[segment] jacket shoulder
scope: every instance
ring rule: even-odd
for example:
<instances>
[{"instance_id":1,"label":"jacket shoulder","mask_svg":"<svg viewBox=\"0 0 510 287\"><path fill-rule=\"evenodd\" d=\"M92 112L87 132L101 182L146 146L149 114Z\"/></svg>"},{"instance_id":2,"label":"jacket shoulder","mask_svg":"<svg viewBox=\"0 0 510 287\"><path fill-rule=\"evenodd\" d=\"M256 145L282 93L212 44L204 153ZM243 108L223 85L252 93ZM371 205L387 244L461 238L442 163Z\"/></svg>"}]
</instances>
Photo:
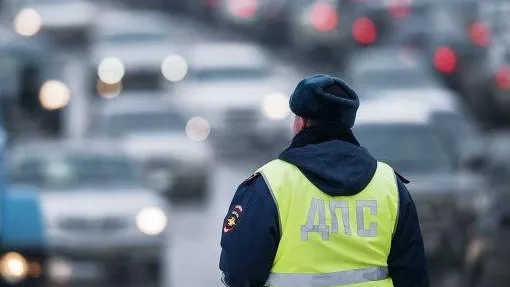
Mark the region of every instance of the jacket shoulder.
<instances>
[{"instance_id":1,"label":"jacket shoulder","mask_svg":"<svg viewBox=\"0 0 510 287\"><path fill-rule=\"evenodd\" d=\"M411 183L409 182L411 181L396 171L394 171L397 178L405 184Z\"/></svg>"}]
</instances>

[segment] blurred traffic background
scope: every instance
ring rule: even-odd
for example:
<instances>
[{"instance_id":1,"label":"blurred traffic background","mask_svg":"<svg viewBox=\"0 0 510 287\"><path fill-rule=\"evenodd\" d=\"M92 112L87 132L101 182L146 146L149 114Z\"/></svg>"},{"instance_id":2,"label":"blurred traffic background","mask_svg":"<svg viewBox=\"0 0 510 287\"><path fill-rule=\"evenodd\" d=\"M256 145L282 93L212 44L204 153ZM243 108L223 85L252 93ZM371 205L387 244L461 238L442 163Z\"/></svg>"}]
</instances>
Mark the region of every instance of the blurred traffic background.
<instances>
[{"instance_id":1,"label":"blurred traffic background","mask_svg":"<svg viewBox=\"0 0 510 287\"><path fill-rule=\"evenodd\" d=\"M357 90L362 102L354 132L362 144L411 180L410 186L420 218L433 286L501 286L510 284L510 248L510 214L507 201L510 188L510 0L101 0L1 0L0 5L0 99L1 103L0 252L0 284L13 286L221 286L218 265L221 225L236 186L266 161L276 156L290 142L292 117L288 108L289 95L301 77L316 73L327 73L344 78Z\"/></svg>"}]
</instances>

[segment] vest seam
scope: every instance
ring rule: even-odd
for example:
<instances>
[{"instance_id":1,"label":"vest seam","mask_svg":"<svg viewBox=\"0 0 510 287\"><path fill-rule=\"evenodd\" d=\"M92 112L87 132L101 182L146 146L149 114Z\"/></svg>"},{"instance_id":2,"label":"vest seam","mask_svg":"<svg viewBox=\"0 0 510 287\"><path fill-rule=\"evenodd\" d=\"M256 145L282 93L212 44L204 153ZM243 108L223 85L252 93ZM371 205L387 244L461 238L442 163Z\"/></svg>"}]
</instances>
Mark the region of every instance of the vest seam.
<instances>
[{"instance_id":1,"label":"vest seam","mask_svg":"<svg viewBox=\"0 0 510 287\"><path fill-rule=\"evenodd\" d=\"M283 235L282 228L282 222L281 218L279 205L275 194L269 181L263 170L260 171L260 172L272 197L276 207L279 225L279 228L278 228L280 239Z\"/></svg>"},{"instance_id":2,"label":"vest seam","mask_svg":"<svg viewBox=\"0 0 510 287\"><path fill-rule=\"evenodd\" d=\"M396 232L400 215L400 193L398 185L397 177L392 168L390 167L391 171L392 170L394 178L394 183L397 192L396 197L397 206L396 207L396 215L395 219L393 232L392 234L392 238L393 238Z\"/></svg>"}]
</instances>

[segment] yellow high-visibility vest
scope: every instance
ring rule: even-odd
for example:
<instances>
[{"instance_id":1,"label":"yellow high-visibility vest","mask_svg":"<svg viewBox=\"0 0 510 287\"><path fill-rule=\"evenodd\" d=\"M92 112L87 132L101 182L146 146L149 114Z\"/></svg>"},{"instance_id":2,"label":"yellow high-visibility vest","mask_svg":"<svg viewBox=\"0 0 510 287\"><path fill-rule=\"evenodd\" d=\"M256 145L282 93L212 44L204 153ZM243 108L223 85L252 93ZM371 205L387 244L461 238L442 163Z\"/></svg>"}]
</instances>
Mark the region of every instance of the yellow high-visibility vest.
<instances>
[{"instance_id":1,"label":"yellow high-visibility vest","mask_svg":"<svg viewBox=\"0 0 510 287\"><path fill-rule=\"evenodd\" d=\"M370 287L391 287L393 283L388 273L387 260L390 252L392 237L395 230L398 214L398 189L394 172L386 163L378 162L375 174L364 190L353 196L331 196L321 191L311 182L302 173L296 166L281 160L273 160L258 170L263 176L276 202L280 220L281 238L273 265L265 286L290 287L357 286Z\"/></svg>"}]
</instances>

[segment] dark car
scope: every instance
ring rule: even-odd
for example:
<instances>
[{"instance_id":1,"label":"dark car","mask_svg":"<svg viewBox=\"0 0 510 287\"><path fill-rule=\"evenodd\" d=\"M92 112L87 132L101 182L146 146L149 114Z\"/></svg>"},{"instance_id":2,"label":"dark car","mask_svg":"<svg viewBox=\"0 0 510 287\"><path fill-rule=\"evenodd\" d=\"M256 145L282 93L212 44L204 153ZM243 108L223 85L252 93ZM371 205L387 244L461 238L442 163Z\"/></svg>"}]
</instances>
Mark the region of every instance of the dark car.
<instances>
[{"instance_id":1,"label":"dark car","mask_svg":"<svg viewBox=\"0 0 510 287\"><path fill-rule=\"evenodd\" d=\"M488 176L490 184L490 195L485 202L483 210L480 212L475 233L473 234L466 252L466 276L469 280L468 287L508 286L510 283L510 273L508 269L510 258L510 250L507 243L510 239L510 212L508 208L508 202L510 199L510 192L508 188L510 184L510 134L507 132L500 132L488 136L485 166L484 173Z\"/></svg>"},{"instance_id":2,"label":"dark car","mask_svg":"<svg viewBox=\"0 0 510 287\"><path fill-rule=\"evenodd\" d=\"M60 118L63 105L53 106L49 109L42 103L40 95L41 89L48 80L57 80L62 78L63 64L60 58L52 51L52 47L45 37L27 38L7 33L1 35L3 40L0 46L0 92L1 108L5 118L5 127L14 136L20 136L34 132L42 132L51 135L58 135L63 127Z\"/></svg>"},{"instance_id":3,"label":"dark car","mask_svg":"<svg viewBox=\"0 0 510 287\"><path fill-rule=\"evenodd\" d=\"M408 186L415 202L422 230L431 276L436 284L453 273L457 273L462 269L468 236L479 208L479 203L486 193L485 183L483 178L465 166L467 150L468 133L464 133L463 122L458 111L446 106L442 107L424 100L392 97L394 98L378 98L366 101L359 109L354 132L362 145L372 152L377 159L389 164L398 172L409 178L411 182ZM445 126L444 122L450 122L452 126Z\"/></svg>"},{"instance_id":4,"label":"dark car","mask_svg":"<svg viewBox=\"0 0 510 287\"><path fill-rule=\"evenodd\" d=\"M291 17L289 23L289 36L290 42L299 52L310 52L318 50L324 50L338 54L347 50L360 46L370 46L389 38L392 31L392 24L393 20L390 11L384 1L366 1L344 0L318 1L314 0L300 0L293 1L289 8Z\"/></svg>"},{"instance_id":5,"label":"dark car","mask_svg":"<svg viewBox=\"0 0 510 287\"><path fill-rule=\"evenodd\" d=\"M470 79L465 93L468 97L470 103L476 110L480 117L489 128L496 128L507 127L510 123L510 116L508 112L510 108L510 23L507 16L510 11L510 2L486 1L483 6L482 13L483 17L488 24L491 30L491 43L487 50L487 54L484 63L478 67L481 76Z\"/></svg>"},{"instance_id":6,"label":"dark car","mask_svg":"<svg viewBox=\"0 0 510 287\"><path fill-rule=\"evenodd\" d=\"M480 13L484 1L468 0L448 0L444 1L414 1L410 7L411 11L411 16L400 20L397 24L401 41L406 45L423 51L427 57L430 66L453 88L461 90L468 80L482 76L478 68L485 58L487 48L490 44L490 30Z\"/></svg>"}]
</instances>

